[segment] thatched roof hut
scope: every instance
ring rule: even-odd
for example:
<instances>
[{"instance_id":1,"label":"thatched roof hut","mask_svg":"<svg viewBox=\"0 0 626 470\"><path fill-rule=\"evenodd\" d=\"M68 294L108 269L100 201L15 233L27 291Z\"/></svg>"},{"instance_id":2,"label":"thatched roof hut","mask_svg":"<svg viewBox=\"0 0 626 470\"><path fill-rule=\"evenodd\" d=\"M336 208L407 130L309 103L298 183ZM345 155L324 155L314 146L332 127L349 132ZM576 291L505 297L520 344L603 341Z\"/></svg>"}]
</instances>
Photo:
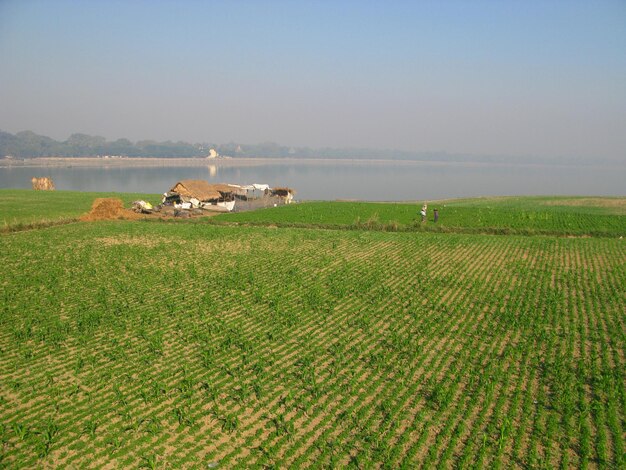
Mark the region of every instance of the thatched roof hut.
<instances>
[{"instance_id":1,"label":"thatched roof hut","mask_svg":"<svg viewBox=\"0 0 626 470\"><path fill-rule=\"evenodd\" d=\"M287 196L295 194L295 190L292 189L287 187L276 187L271 190L274 195L282 197L287 197Z\"/></svg>"},{"instance_id":2,"label":"thatched roof hut","mask_svg":"<svg viewBox=\"0 0 626 470\"><path fill-rule=\"evenodd\" d=\"M201 201L209 201L219 199L223 197L221 192L213 185L203 180L182 180L171 188L170 192L175 193L186 199L195 198Z\"/></svg>"}]
</instances>

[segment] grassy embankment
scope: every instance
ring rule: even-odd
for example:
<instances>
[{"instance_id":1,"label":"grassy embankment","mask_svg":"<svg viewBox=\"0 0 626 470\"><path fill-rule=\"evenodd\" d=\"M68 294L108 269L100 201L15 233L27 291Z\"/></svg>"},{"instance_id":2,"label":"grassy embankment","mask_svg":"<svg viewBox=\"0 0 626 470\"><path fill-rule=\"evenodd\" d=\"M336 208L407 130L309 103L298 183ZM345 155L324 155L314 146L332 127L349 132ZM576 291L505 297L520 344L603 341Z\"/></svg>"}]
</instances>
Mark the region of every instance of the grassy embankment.
<instances>
[{"instance_id":1,"label":"grassy embankment","mask_svg":"<svg viewBox=\"0 0 626 470\"><path fill-rule=\"evenodd\" d=\"M1 234L0 299L0 466L11 468L56 467L206 468L211 461L223 468L277 467L500 468L621 468L625 465L626 371L626 253L622 240L428 233L221 226L202 223L154 223L111 221L71 224L45 229ZM601 218L591 218L588 230L598 230Z\"/></svg>"}]
</instances>

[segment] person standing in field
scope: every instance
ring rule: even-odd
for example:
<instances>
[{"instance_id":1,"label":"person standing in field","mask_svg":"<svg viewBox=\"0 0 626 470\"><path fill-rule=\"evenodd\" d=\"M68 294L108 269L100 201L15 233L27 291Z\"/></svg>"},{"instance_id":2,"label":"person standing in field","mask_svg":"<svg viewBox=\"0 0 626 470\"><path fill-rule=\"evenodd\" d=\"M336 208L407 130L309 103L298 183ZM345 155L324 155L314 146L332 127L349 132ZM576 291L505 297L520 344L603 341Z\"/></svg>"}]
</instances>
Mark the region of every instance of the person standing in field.
<instances>
[{"instance_id":1,"label":"person standing in field","mask_svg":"<svg viewBox=\"0 0 626 470\"><path fill-rule=\"evenodd\" d=\"M436 223L438 220L439 216L438 209L434 209L434 222Z\"/></svg>"},{"instance_id":2,"label":"person standing in field","mask_svg":"<svg viewBox=\"0 0 626 470\"><path fill-rule=\"evenodd\" d=\"M422 207L421 212L420 210L421 217L421 221L424 222L426 221L427 209L427 204L425 203Z\"/></svg>"}]
</instances>

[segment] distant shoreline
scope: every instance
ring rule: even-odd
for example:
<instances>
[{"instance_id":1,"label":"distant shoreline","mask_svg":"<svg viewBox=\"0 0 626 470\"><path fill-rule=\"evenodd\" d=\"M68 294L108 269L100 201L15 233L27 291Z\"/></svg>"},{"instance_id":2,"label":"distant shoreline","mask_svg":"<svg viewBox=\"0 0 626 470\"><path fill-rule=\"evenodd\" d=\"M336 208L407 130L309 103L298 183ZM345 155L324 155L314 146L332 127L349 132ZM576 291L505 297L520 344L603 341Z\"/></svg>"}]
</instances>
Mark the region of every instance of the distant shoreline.
<instances>
[{"instance_id":1,"label":"distant shoreline","mask_svg":"<svg viewBox=\"0 0 626 470\"><path fill-rule=\"evenodd\" d=\"M505 162L461 161L386 159L352 158L272 158L268 157L248 158L219 158L210 159L203 157L180 158L156 157L114 157L110 158L88 157L37 157L39 158L10 159L0 158L0 168L74 168L78 167L93 168L144 168L205 167L209 166L222 167L241 167L260 166L272 164L323 164L335 165L339 164L402 165L456 166L475 167L582 167L593 167L598 166L606 168L606 164L562 164L550 162L543 163Z\"/></svg>"},{"instance_id":2,"label":"distant shoreline","mask_svg":"<svg viewBox=\"0 0 626 470\"><path fill-rule=\"evenodd\" d=\"M31 167L35 168L48 167L63 167L67 168L72 167L203 167L208 165L225 166L247 166L253 164L255 160L258 160L257 164L262 164L267 163L262 159L241 159L221 158L209 159L201 157L191 158L169 158L147 157L117 157L109 158L87 157L40 157L36 158L14 159L11 160L0 159L0 167Z\"/></svg>"}]
</instances>

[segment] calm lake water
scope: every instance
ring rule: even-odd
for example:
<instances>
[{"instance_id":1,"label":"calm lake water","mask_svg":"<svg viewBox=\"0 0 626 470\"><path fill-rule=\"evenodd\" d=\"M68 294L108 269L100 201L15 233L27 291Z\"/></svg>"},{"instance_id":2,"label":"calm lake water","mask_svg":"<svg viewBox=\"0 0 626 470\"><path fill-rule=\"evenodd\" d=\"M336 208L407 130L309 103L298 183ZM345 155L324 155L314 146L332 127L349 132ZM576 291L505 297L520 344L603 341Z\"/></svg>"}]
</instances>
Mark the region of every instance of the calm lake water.
<instances>
[{"instance_id":1,"label":"calm lake water","mask_svg":"<svg viewBox=\"0 0 626 470\"><path fill-rule=\"evenodd\" d=\"M538 165L478 165L468 164L405 162L376 163L344 161L327 162L298 162L272 163L254 166L158 167L134 168L94 167L0 168L0 188L29 188L32 176L51 176L58 190L101 191L163 193L181 179L204 179L209 181L241 184L266 183L272 186L288 186L297 190L296 200L323 200L350 199L380 201L395 201L502 195L625 195L626 167L560 166Z\"/></svg>"}]
</instances>

